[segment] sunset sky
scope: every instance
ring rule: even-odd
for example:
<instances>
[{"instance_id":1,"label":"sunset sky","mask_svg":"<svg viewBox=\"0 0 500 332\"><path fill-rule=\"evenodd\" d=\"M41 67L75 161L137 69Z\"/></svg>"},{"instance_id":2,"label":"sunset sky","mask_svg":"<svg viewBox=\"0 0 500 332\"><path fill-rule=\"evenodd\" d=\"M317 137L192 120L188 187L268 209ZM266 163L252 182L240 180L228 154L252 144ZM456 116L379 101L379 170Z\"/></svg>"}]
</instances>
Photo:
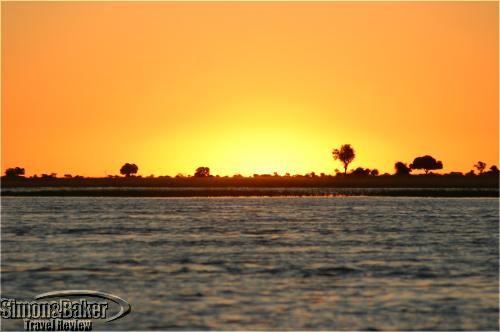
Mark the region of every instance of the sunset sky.
<instances>
[{"instance_id":1,"label":"sunset sky","mask_svg":"<svg viewBox=\"0 0 500 332\"><path fill-rule=\"evenodd\" d=\"M123 162L135 162L141 175L161 175L192 174L197 166L209 166L213 174L293 173L319 172L332 173L343 166L332 158L331 150L349 142L358 154L351 167L362 166L392 173L395 161L411 162L415 157L429 154L444 162L444 171L468 171L479 160L498 165L498 72L498 2L315 2L217 2L211 3L179 2L73 2L2 2L2 105L2 169L15 166L25 167L27 175L56 172L61 176L66 173L93 176L117 175Z\"/></svg>"}]
</instances>

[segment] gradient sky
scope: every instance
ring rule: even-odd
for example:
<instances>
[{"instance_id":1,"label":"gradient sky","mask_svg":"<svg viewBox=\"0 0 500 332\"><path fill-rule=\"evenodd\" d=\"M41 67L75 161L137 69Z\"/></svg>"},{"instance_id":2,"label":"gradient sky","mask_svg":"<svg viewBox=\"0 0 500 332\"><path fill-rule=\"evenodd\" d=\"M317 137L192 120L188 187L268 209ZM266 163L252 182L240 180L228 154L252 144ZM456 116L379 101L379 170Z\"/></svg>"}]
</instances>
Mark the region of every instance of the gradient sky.
<instances>
[{"instance_id":1,"label":"gradient sky","mask_svg":"<svg viewBox=\"0 0 500 332\"><path fill-rule=\"evenodd\" d=\"M332 159L331 149L350 142L358 154L351 167L364 166L392 173L395 161L411 162L415 156L429 154L444 162L444 171L468 171L477 160L498 165L498 2L322 2L312 3L216 2L212 3L178 2L120 3L72 2L2 2L2 169L15 166L25 167L27 175L56 172L95 176L116 174L124 162L135 162L141 175L161 175L192 174L197 166L209 166L214 174L226 175L280 172L303 173L312 171L330 173L343 165Z\"/></svg>"}]
</instances>

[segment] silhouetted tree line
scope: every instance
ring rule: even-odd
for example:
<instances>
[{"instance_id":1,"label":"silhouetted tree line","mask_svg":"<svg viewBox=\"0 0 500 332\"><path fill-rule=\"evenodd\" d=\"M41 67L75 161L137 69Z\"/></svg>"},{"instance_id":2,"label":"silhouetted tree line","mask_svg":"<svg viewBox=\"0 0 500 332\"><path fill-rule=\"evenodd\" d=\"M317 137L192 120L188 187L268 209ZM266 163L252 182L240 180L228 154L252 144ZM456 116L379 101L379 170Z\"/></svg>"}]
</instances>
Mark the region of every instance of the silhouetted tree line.
<instances>
[{"instance_id":1,"label":"silhouetted tree line","mask_svg":"<svg viewBox=\"0 0 500 332\"><path fill-rule=\"evenodd\" d=\"M396 176L405 176L409 175L414 170L424 170L425 174L429 174L429 171L443 168L443 163L439 161L428 155L424 156L415 158L413 162L408 166L404 163L400 161L396 162L394 166ZM478 171L480 175L499 175L499 170L496 165L492 165L489 170L490 171L485 172L487 164L479 160L474 166ZM464 174L460 172L451 172L444 175L459 176L464 176ZM474 170L470 170L465 176L476 176Z\"/></svg>"},{"instance_id":2,"label":"silhouetted tree line","mask_svg":"<svg viewBox=\"0 0 500 332\"><path fill-rule=\"evenodd\" d=\"M375 177L380 175L378 169L373 169L358 167L348 173L348 167L356 157L356 153L350 144L344 144L338 149L332 151L333 160L338 160L342 163L344 170L343 174L339 170L335 170L337 176L347 176L362 177L371 176ZM433 173L430 171L443 169L443 163L428 155L417 157L408 165L400 160L394 164L395 176L410 176L412 171L417 170L423 170L426 176ZM282 176L275 172L272 174L253 174L252 178L274 178L278 177L287 178L332 178L334 177L321 172L318 176L314 171L303 175L298 174L292 175L288 173ZM497 166L493 165L486 172L487 164L479 160L473 167L479 172L478 176L487 175L499 175L499 170ZM134 177L143 178L137 175L139 168L135 163L126 163L118 171L126 178ZM20 167L12 167L5 170L5 178L24 178L25 173L25 169ZM210 174L210 168L203 166L197 168L194 173L193 177L200 178L215 177ZM58 177L56 173L38 175L30 177L34 179L53 179ZM465 174L458 172L452 172L443 175L454 176L477 176L473 169ZM69 179L81 179L84 177L79 175L64 174L64 178ZM233 177L216 175L215 178L246 178L240 174L235 174ZM178 179L191 177L179 173L174 177ZM151 175L147 178L172 178L169 176L157 176ZM119 176L109 174L108 178L119 178ZM381 176L391 176L387 172Z\"/></svg>"}]
</instances>

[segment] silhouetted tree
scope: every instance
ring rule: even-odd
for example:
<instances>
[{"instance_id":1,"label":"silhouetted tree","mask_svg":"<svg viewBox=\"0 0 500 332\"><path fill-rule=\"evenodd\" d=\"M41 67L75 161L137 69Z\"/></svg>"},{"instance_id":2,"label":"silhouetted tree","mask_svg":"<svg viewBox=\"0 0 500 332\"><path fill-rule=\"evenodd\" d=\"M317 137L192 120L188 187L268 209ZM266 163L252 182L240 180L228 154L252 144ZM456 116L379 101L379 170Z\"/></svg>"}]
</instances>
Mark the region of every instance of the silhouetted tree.
<instances>
[{"instance_id":1,"label":"silhouetted tree","mask_svg":"<svg viewBox=\"0 0 500 332\"><path fill-rule=\"evenodd\" d=\"M125 177L129 177L133 174L136 174L138 171L138 166L135 164L126 163L121 167L120 172L120 174L127 176Z\"/></svg>"},{"instance_id":2,"label":"silhouetted tree","mask_svg":"<svg viewBox=\"0 0 500 332\"><path fill-rule=\"evenodd\" d=\"M5 173L6 177L19 177L24 175L25 174L25 170L24 168L16 167L14 168L10 168L6 169Z\"/></svg>"},{"instance_id":3,"label":"silhouetted tree","mask_svg":"<svg viewBox=\"0 0 500 332\"><path fill-rule=\"evenodd\" d=\"M347 172L348 165L353 161L355 157L355 153L354 149L349 145L351 144L345 144L341 146L340 150L335 148L332 152L332 153L334 160L339 160L343 163L344 167L344 174L348 173Z\"/></svg>"},{"instance_id":4,"label":"silhouetted tree","mask_svg":"<svg viewBox=\"0 0 500 332\"><path fill-rule=\"evenodd\" d=\"M486 163L482 162L483 161L478 161L474 166L478 171L480 175L483 174L483 173L486 168Z\"/></svg>"},{"instance_id":5,"label":"silhouetted tree","mask_svg":"<svg viewBox=\"0 0 500 332\"><path fill-rule=\"evenodd\" d=\"M423 169L427 175L430 170L432 170L443 169L443 165L441 161L437 161L436 159L431 156L427 155L424 156L415 158L412 164L410 164L410 168L413 169Z\"/></svg>"},{"instance_id":6,"label":"silhouetted tree","mask_svg":"<svg viewBox=\"0 0 500 332\"><path fill-rule=\"evenodd\" d=\"M411 171L411 167L410 169L405 163L399 161L395 163L394 167L396 171L395 175L401 176L404 175L409 175Z\"/></svg>"},{"instance_id":7,"label":"silhouetted tree","mask_svg":"<svg viewBox=\"0 0 500 332\"><path fill-rule=\"evenodd\" d=\"M378 176L379 175L379 171L376 169L374 169L370 171L370 175L374 176Z\"/></svg>"},{"instance_id":8,"label":"silhouetted tree","mask_svg":"<svg viewBox=\"0 0 500 332\"><path fill-rule=\"evenodd\" d=\"M194 176L197 177L209 177L210 175L210 169L207 167L198 167L195 172Z\"/></svg>"}]
</instances>

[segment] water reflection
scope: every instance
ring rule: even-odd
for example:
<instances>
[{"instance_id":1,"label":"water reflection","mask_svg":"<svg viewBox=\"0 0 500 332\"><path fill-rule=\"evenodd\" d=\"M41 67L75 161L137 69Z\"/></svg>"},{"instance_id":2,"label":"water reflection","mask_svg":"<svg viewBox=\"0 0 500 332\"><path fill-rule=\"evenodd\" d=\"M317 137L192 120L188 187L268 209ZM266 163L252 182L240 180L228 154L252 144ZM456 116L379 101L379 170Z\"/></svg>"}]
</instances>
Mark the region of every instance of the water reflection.
<instances>
[{"instance_id":1,"label":"water reflection","mask_svg":"<svg viewBox=\"0 0 500 332\"><path fill-rule=\"evenodd\" d=\"M133 310L131 315L102 327L119 330L132 329L215 329L220 330L301 329L355 330L380 329L414 330L463 329L474 330L498 329L498 199L391 198L371 197L331 198L136 198L2 197L2 296L25 298L47 291L80 288L100 290L119 295L131 303ZM21 322L2 321L3 329L19 329Z\"/></svg>"}]
</instances>

